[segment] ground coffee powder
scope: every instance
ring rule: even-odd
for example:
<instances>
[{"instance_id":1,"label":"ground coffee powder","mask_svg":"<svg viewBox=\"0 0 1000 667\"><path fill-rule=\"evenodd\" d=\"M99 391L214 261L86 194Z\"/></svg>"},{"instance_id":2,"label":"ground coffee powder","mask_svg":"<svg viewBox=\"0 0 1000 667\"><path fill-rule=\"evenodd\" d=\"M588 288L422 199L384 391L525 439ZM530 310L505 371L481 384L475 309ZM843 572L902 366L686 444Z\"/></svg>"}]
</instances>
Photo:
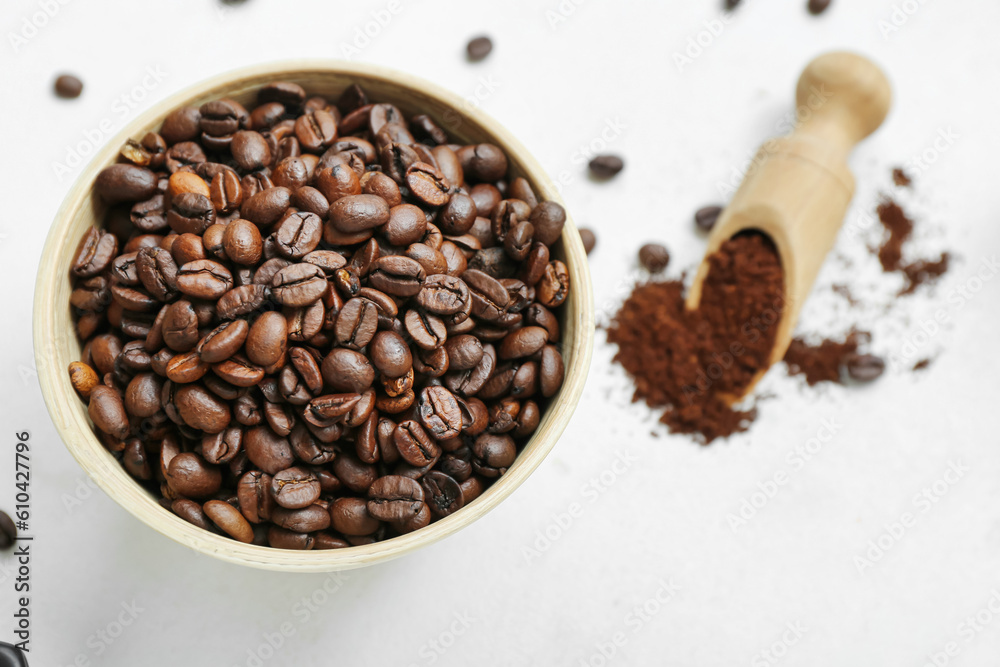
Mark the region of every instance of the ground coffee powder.
<instances>
[{"instance_id":1,"label":"ground coffee powder","mask_svg":"<svg viewBox=\"0 0 1000 667\"><path fill-rule=\"evenodd\" d=\"M885 229L885 238L876 253L885 272L901 272L907 280L899 296L910 294L922 285L934 281L947 272L950 262L950 254L944 251L937 260L921 259L908 262L903 259L903 245L911 238L914 227L913 222L896 202L886 199L879 204L877 211L880 220Z\"/></svg>"},{"instance_id":2,"label":"ground coffee powder","mask_svg":"<svg viewBox=\"0 0 1000 667\"><path fill-rule=\"evenodd\" d=\"M661 419L672 432L694 434L705 443L745 430L756 415L755 410L731 409L728 400L741 395L760 370L766 370L784 303L783 276L779 258L771 240L758 233L744 233L728 241L709 259L710 269L703 287L701 306L696 312L684 309L684 285L680 280L639 284L613 320L608 331L608 340L620 347L615 359L632 376L636 388L633 400L643 400L652 407L666 409Z\"/></svg>"},{"instance_id":3,"label":"ground coffee powder","mask_svg":"<svg viewBox=\"0 0 1000 667\"><path fill-rule=\"evenodd\" d=\"M826 339L815 345L810 344L800 337L792 340L784 359L790 375L803 375L808 385L813 386L821 382L841 382L843 369L847 361L856 354L862 342L870 339L869 333L853 330L841 341Z\"/></svg>"}]
</instances>

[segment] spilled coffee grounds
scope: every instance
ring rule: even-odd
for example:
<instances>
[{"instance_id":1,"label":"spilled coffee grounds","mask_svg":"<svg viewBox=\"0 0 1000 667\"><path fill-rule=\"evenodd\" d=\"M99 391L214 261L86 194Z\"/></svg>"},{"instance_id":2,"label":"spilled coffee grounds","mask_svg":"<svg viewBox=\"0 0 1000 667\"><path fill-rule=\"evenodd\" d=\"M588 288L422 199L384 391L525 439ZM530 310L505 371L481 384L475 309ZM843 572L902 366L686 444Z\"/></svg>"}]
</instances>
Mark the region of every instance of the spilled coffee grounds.
<instances>
[{"instance_id":1,"label":"spilled coffee grounds","mask_svg":"<svg viewBox=\"0 0 1000 667\"><path fill-rule=\"evenodd\" d=\"M824 382L842 382L842 370L849 359L856 354L863 339L870 338L869 334L853 330L841 341L826 339L814 345L808 343L803 339L797 338L792 341L784 357L789 373L795 375L803 375L809 387Z\"/></svg>"},{"instance_id":2,"label":"spilled coffee grounds","mask_svg":"<svg viewBox=\"0 0 1000 667\"><path fill-rule=\"evenodd\" d=\"M906 283L899 296L910 294L922 285L934 281L947 272L950 262L950 255L946 252L942 253L938 259L922 259L906 262L903 256L903 247L913 234L914 224L901 207L894 201L888 199L879 204L877 211L879 218L885 230L885 237L877 252L879 260L885 272L900 272L905 276Z\"/></svg>"},{"instance_id":3,"label":"spilled coffee grounds","mask_svg":"<svg viewBox=\"0 0 1000 667\"><path fill-rule=\"evenodd\" d=\"M652 407L665 409L661 419L673 432L695 434L706 443L747 429L756 411L732 409L728 401L742 395L760 371L766 370L784 303L783 272L773 242L759 233L745 233L728 240L709 260L710 269L703 286L701 305L697 311L685 310L683 282L676 280L638 285L609 326L608 340L620 347L615 359L633 377L635 388L634 400L643 400Z\"/></svg>"}]
</instances>

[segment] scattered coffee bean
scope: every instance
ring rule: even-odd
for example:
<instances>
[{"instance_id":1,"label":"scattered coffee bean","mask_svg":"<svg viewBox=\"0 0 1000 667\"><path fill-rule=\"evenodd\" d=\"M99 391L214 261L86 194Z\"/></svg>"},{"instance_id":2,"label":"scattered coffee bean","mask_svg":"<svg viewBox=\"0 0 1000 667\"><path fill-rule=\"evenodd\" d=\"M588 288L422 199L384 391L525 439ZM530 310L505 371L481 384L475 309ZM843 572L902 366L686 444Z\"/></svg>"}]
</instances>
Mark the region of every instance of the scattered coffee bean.
<instances>
[{"instance_id":1,"label":"scattered coffee bean","mask_svg":"<svg viewBox=\"0 0 1000 667\"><path fill-rule=\"evenodd\" d=\"M486 36L479 36L469 41L467 45L467 52L468 58L472 61L480 61L486 58L491 52L493 48L492 40Z\"/></svg>"},{"instance_id":2,"label":"scattered coffee bean","mask_svg":"<svg viewBox=\"0 0 1000 667\"><path fill-rule=\"evenodd\" d=\"M885 361L880 357L870 354L860 354L856 353L851 355L847 358L845 363L849 376L853 379L860 382L870 382L880 377L885 371Z\"/></svg>"},{"instance_id":3,"label":"scattered coffee bean","mask_svg":"<svg viewBox=\"0 0 1000 667\"><path fill-rule=\"evenodd\" d=\"M663 245L655 243L649 243L642 246L639 251L639 262L645 269L652 273L657 273L661 272L668 266L670 259L670 255L668 250Z\"/></svg>"},{"instance_id":4,"label":"scattered coffee bean","mask_svg":"<svg viewBox=\"0 0 1000 667\"><path fill-rule=\"evenodd\" d=\"M711 230L715 225L723 209L719 206L708 206L700 209L695 213L695 222L698 228L706 232Z\"/></svg>"},{"instance_id":5,"label":"scattered coffee bean","mask_svg":"<svg viewBox=\"0 0 1000 667\"><path fill-rule=\"evenodd\" d=\"M80 79L72 75L65 74L60 76L55 80L54 89L59 98L71 99L79 97L83 89L83 84Z\"/></svg>"},{"instance_id":6,"label":"scattered coffee bean","mask_svg":"<svg viewBox=\"0 0 1000 667\"><path fill-rule=\"evenodd\" d=\"M592 174L596 177L602 179L609 179L615 176L623 170L624 166L624 161L619 157L615 155L606 155L595 156L589 163L589 167Z\"/></svg>"},{"instance_id":7,"label":"scattered coffee bean","mask_svg":"<svg viewBox=\"0 0 1000 667\"><path fill-rule=\"evenodd\" d=\"M0 510L0 550L5 550L13 548L17 539L17 530L14 522L6 512Z\"/></svg>"},{"instance_id":8,"label":"scattered coffee bean","mask_svg":"<svg viewBox=\"0 0 1000 667\"><path fill-rule=\"evenodd\" d=\"M808 9L811 14L816 15L821 14L827 10L831 4L831 0L809 0L808 5Z\"/></svg>"},{"instance_id":9,"label":"scattered coffee bean","mask_svg":"<svg viewBox=\"0 0 1000 667\"><path fill-rule=\"evenodd\" d=\"M594 232L588 228L580 228L579 232L586 254L589 255L596 245L596 236Z\"/></svg>"},{"instance_id":10,"label":"scattered coffee bean","mask_svg":"<svg viewBox=\"0 0 1000 667\"><path fill-rule=\"evenodd\" d=\"M568 268L548 251L561 237L567 214L556 202L540 201L524 177L507 182L508 158L495 144L457 145L430 115L405 116L395 105L372 102L363 88L352 86L336 101L310 95L298 84L277 82L262 87L251 109L227 98L170 112L160 129L125 144L117 163L99 172L94 189L111 208L106 227L87 229L67 270L74 283L70 299L85 357L69 366L69 381L83 401L102 441L130 475L190 524L245 542L292 549L345 548L405 534L458 511L476 499L514 460L564 380L557 312L571 288Z\"/></svg>"}]
</instances>

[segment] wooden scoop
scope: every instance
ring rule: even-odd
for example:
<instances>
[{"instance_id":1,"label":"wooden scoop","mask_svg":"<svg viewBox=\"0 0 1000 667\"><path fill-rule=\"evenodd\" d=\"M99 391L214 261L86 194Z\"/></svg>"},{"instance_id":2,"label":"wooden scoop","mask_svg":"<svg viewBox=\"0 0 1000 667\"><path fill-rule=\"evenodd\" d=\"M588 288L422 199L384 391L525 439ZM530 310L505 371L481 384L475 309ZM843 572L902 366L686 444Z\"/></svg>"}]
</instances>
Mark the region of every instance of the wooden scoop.
<instances>
[{"instance_id":1,"label":"wooden scoop","mask_svg":"<svg viewBox=\"0 0 1000 667\"><path fill-rule=\"evenodd\" d=\"M817 57L804 70L797 84L797 125L790 135L767 142L760 150L741 185L710 234L706 257L716 252L724 242L742 231L757 230L769 235L776 247L784 271L785 309L779 322L769 366L782 359L789 347L799 314L819 271L838 234L856 187L846 161L854 146L880 127L891 105L891 86L881 69L863 56L845 52L832 52ZM686 300L687 309L697 309L710 264L702 261ZM761 370L743 393L747 394L767 370ZM741 397L729 396L733 403Z\"/></svg>"}]
</instances>

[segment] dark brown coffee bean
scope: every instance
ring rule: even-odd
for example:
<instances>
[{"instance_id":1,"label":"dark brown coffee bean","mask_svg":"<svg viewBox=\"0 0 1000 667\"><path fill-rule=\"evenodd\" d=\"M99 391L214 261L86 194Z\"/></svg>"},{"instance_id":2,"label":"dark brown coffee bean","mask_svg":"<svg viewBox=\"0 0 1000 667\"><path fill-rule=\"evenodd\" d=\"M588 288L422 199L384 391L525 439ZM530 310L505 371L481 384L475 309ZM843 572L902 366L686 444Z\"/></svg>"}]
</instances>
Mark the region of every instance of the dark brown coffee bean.
<instances>
[{"instance_id":1,"label":"dark brown coffee bean","mask_svg":"<svg viewBox=\"0 0 1000 667\"><path fill-rule=\"evenodd\" d=\"M334 335L338 345L355 350L359 350L367 345L375 335L378 325L378 310L374 303L366 299L358 298L352 298L346 302L337 317L334 329Z\"/></svg>"},{"instance_id":2,"label":"dark brown coffee bean","mask_svg":"<svg viewBox=\"0 0 1000 667\"><path fill-rule=\"evenodd\" d=\"M273 476L271 483L271 492L276 503L285 509L299 509L311 506L319 498L321 491L320 483L316 477L306 469L298 467L292 467L279 472Z\"/></svg>"},{"instance_id":3,"label":"dark brown coffee bean","mask_svg":"<svg viewBox=\"0 0 1000 667\"><path fill-rule=\"evenodd\" d=\"M549 308L556 308L564 303L569 293L570 285L568 270L564 263L558 260L552 260L546 268L542 278L537 285L537 297L539 302Z\"/></svg>"},{"instance_id":4,"label":"dark brown coffee bean","mask_svg":"<svg viewBox=\"0 0 1000 667\"><path fill-rule=\"evenodd\" d=\"M352 233L361 232L381 226L388 222L390 215L389 205L380 197L373 195L360 194L340 198L332 203L329 210L329 220L335 228L344 233Z\"/></svg>"},{"instance_id":5,"label":"dark brown coffee bean","mask_svg":"<svg viewBox=\"0 0 1000 667\"><path fill-rule=\"evenodd\" d=\"M322 221L318 215L306 212L296 212L283 219L275 231L275 239L277 250L281 255L290 259L300 259L315 250L322 239Z\"/></svg>"},{"instance_id":6,"label":"dark brown coffee bean","mask_svg":"<svg viewBox=\"0 0 1000 667\"><path fill-rule=\"evenodd\" d=\"M72 274L77 277L86 278L94 276L104 271L116 258L118 244L116 236L91 226L85 233L78 246L71 268Z\"/></svg>"},{"instance_id":7,"label":"dark brown coffee bean","mask_svg":"<svg viewBox=\"0 0 1000 667\"><path fill-rule=\"evenodd\" d=\"M206 461L212 464L220 464L227 463L234 459L242 449L243 430L237 426L232 426L217 434L206 434L202 439L201 452Z\"/></svg>"},{"instance_id":8,"label":"dark brown coffee bean","mask_svg":"<svg viewBox=\"0 0 1000 667\"><path fill-rule=\"evenodd\" d=\"M88 408L88 414L96 427L105 433L119 439L123 439L128 435L129 429L128 417L122 397L116 389L102 385L97 385L91 392Z\"/></svg>"},{"instance_id":9,"label":"dark brown coffee bean","mask_svg":"<svg viewBox=\"0 0 1000 667\"><path fill-rule=\"evenodd\" d=\"M467 54L469 59L473 61L480 61L486 58L491 52L493 48L493 44L490 38L486 36L479 36L469 41L467 45Z\"/></svg>"},{"instance_id":10,"label":"dark brown coffee bean","mask_svg":"<svg viewBox=\"0 0 1000 667\"><path fill-rule=\"evenodd\" d=\"M396 246L405 246L417 242L424 236L427 226L427 218L422 210L411 204L401 204L390 209L390 217L386 224L381 228L380 232L389 244Z\"/></svg>"},{"instance_id":11,"label":"dark brown coffee bean","mask_svg":"<svg viewBox=\"0 0 1000 667\"><path fill-rule=\"evenodd\" d=\"M884 373L886 364L883 358L869 354L858 354L856 353L849 356L846 360L846 368L850 377L855 380L861 382L871 382L878 378Z\"/></svg>"},{"instance_id":12,"label":"dark brown coffee bean","mask_svg":"<svg viewBox=\"0 0 1000 667\"><path fill-rule=\"evenodd\" d=\"M695 213L695 222L697 227L706 232L711 230L715 225L723 210L721 206L708 206L700 209Z\"/></svg>"},{"instance_id":13,"label":"dark brown coffee bean","mask_svg":"<svg viewBox=\"0 0 1000 667\"><path fill-rule=\"evenodd\" d=\"M543 395L547 398L554 396L562 384L564 375L564 362L561 354L555 346L551 345L543 347L540 364L540 383Z\"/></svg>"},{"instance_id":14,"label":"dark brown coffee bean","mask_svg":"<svg viewBox=\"0 0 1000 667\"><path fill-rule=\"evenodd\" d=\"M438 386L429 386L421 390L418 402L418 412L420 420L431 436L440 441L458 436L462 429L463 422L460 407L455 397L448 389Z\"/></svg>"},{"instance_id":15,"label":"dark brown coffee bean","mask_svg":"<svg viewBox=\"0 0 1000 667\"><path fill-rule=\"evenodd\" d=\"M258 468L269 475L273 475L292 466L294 462L294 456L288 439L277 435L268 426L258 426L248 430L244 437L244 448L251 462Z\"/></svg>"},{"instance_id":16,"label":"dark brown coffee bean","mask_svg":"<svg viewBox=\"0 0 1000 667\"><path fill-rule=\"evenodd\" d=\"M517 453L515 444L512 438L505 434L498 435L490 434L483 434L476 439L472 447L473 458L472 463L475 474L490 478L502 476L513 463Z\"/></svg>"},{"instance_id":17,"label":"dark brown coffee bean","mask_svg":"<svg viewBox=\"0 0 1000 667\"><path fill-rule=\"evenodd\" d=\"M379 258L374 264L369 275L369 284L374 288L393 296L402 297L416 296L421 290L427 274L417 261L401 256L388 256Z\"/></svg>"},{"instance_id":18,"label":"dark brown coffee bean","mask_svg":"<svg viewBox=\"0 0 1000 667\"><path fill-rule=\"evenodd\" d=\"M240 480L237 489L240 510L245 518L254 523L268 522L274 503L270 490L272 478L269 474L257 470L245 473Z\"/></svg>"},{"instance_id":19,"label":"dark brown coffee bean","mask_svg":"<svg viewBox=\"0 0 1000 667\"><path fill-rule=\"evenodd\" d=\"M669 251L663 245L655 243L649 243L642 246L639 251L639 260L641 265L647 270L652 273L660 273L669 265L670 257Z\"/></svg>"},{"instance_id":20,"label":"dark brown coffee bean","mask_svg":"<svg viewBox=\"0 0 1000 667\"><path fill-rule=\"evenodd\" d=\"M232 275L228 269L220 263L213 260L198 260L182 265L178 271L176 280L178 291L195 298L209 300L216 300L233 287L233 280Z\"/></svg>"},{"instance_id":21,"label":"dark brown coffee bean","mask_svg":"<svg viewBox=\"0 0 1000 667\"><path fill-rule=\"evenodd\" d=\"M345 497L336 499L331 505L329 510L332 527L341 534L348 536L359 536L370 535L378 530L381 525L379 521L369 514L367 507L368 502L361 498Z\"/></svg>"},{"instance_id":22,"label":"dark brown coffee bean","mask_svg":"<svg viewBox=\"0 0 1000 667\"><path fill-rule=\"evenodd\" d=\"M396 378L406 374L412 366L412 357L408 346L400 335L392 331L380 331L374 336L369 345L369 356L374 366L385 376L391 378Z\"/></svg>"},{"instance_id":23,"label":"dark brown coffee bean","mask_svg":"<svg viewBox=\"0 0 1000 667\"><path fill-rule=\"evenodd\" d=\"M420 481L424 491L426 502L433 514L438 517L446 517L464 507L464 499L460 485L454 478L442 471L432 470L423 476Z\"/></svg>"},{"instance_id":24,"label":"dark brown coffee bean","mask_svg":"<svg viewBox=\"0 0 1000 667\"><path fill-rule=\"evenodd\" d=\"M63 74L56 78L54 85L54 89L58 97L66 99L73 99L79 97L83 89L83 84L81 80L75 76L67 74Z\"/></svg>"},{"instance_id":25,"label":"dark brown coffee bean","mask_svg":"<svg viewBox=\"0 0 1000 667\"><path fill-rule=\"evenodd\" d=\"M271 164L272 158L271 148L260 133L250 130L240 130L233 135L230 147L233 158L239 167L245 171L254 171Z\"/></svg>"},{"instance_id":26,"label":"dark brown coffee bean","mask_svg":"<svg viewBox=\"0 0 1000 667\"><path fill-rule=\"evenodd\" d=\"M229 405L201 386L188 384L176 389L174 396L174 402L180 416L188 426L209 433L216 433L222 431L229 424L231 417Z\"/></svg>"},{"instance_id":27,"label":"dark brown coffee bean","mask_svg":"<svg viewBox=\"0 0 1000 667\"><path fill-rule=\"evenodd\" d=\"M219 500L208 500L204 506L204 511L207 516L228 535L239 542L248 543L252 542L254 538L254 532L250 525L240 512L227 502Z\"/></svg>"},{"instance_id":28,"label":"dark brown coffee bean","mask_svg":"<svg viewBox=\"0 0 1000 667\"><path fill-rule=\"evenodd\" d=\"M331 204L345 197L362 195L362 187L357 174L349 165L343 162L339 162L327 167L320 169L316 177L316 187Z\"/></svg>"},{"instance_id":29,"label":"dark brown coffee bean","mask_svg":"<svg viewBox=\"0 0 1000 667\"><path fill-rule=\"evenodd\" d=\"M445 344L449 359L449 366L450 370L462 371L474 368L480 361L483 355L483 345L479 338L467 334L450 337Z\"/></svg>"},{"instance_id":30,"label":"dark brown coffee bean","mask_svg":"<svg viewBox=\"0 0 1000 667\"><path fill-rule=\"evenodd\" d=\"M165 231L168 227L166 199L164 195L157 193L147 200L135 203L130 210L130 219L133 225L140 230L148 233Z\"/></svg>"},{"instance_id":31,"label":"dark brown coffee bean","mask_svg":"<svg viewBox=\"0 0 1000 667\"><path fill-rule=\"evenodd\" d=\"M585 252L588 256L596 245L596 235L590 228L580 228L579 231L580 237L584 247Z\"/></svg>"},{"instance_id":32,"label":"dark brown coffee bean","mask_svg":"<svg viewBox=\"0 0 1000 667\"><path fill-rule=\"evenodd\" d=\"M229 320L252 313L260 309L268 298L268 288L263 285L249 284L233 288L221 296L216 305L217 313L220 319Z\"/></svg>"},{"instance_id":33,"label":"dark brown coffee bean","mask_svg":"<svg viewBox=\"0 0 1000 667\"><path fill-rule=\"evenodd\" d=\"M239 176L233 170L222 170L213 177L210 184L210 199L215 210L220 213L227 214L238 209L243 199L243 193Z\"/></svg>"},{"instance_id":34,"label":"dark brown coffee bean","mask_svg":"<svg viewBox=\"0 0 1000 667\"><path fill-rule=\"evenodd\" d=\"M443 174L435 166L422 162L417 162L408 167L405 178L407 186L415 197L429 206L436 207L442 206L447 203L450 197L449 191L450 187Z\"/></svg>"},{"instance_id":35,"label":"dark brown coffee bean","mask_svg":"<svg viewBox=\"0 0 1000 667\"><path fill-rule=\"evenodd\" d=\"M310 152L320 152L335 141L337 137L337 127L336 118L327 110L317 110L299 117L295 123L295 134L303 149Z\"/></svg>"},{"instance_id":36,"label":"dark brown coffee bean","mask_svg":"<svg viewBox=\"0 0 1000 667\"><path fill-rule=\"evenodd\" d=\"M258 227L246 219L237 219L225 225L222 237L222 244L227 258L238 265L255 266L260 260L263 249L263 242Z\"/></svg>"},{"instance_id":37,"label":"dark brown coffee bean","mask_svg":"<svg viewBox=\"0 0 1000 667\"><path fill-rule=\"evenodd\" d=\"M100 196L109 203L145 201L157 193L157 177L150 169L129 164L119 163L104 168L98 175L95 181L94 186Z\"/></svg>"},{"instance_id":38,"label":"dark brown coffee bean","mask_svg":"<svg viewBox=\"0 0 1000 667\"><path fill-rule=\"evenodd\" d=\"M418 482L410 478L396 475L387 475L376 480L369 488L367 492L368 498L367 507L369 515L381 521L406 521L419 513L424 503L424 490Z\"/></svg>"},{"instance_id":39,"label":"dark brown coffee bean","mask_svg":"<svg viewBox=\"0 0 1000 667\"><path fill-rule=\"evenodd\" d=\"M322 427L335 423L350 412L361 401L361 394L355 393L343 393L326 395L318 397L309 402L303 413L303 418L314 425Z\"/></svg>"},{"instance_id":40,"label":"dark brown coffee bean","mask_svg":"<svg viewBox=\"0 0 1000 667\"><path fill-rule=\"evenodd\" d=\"M532 212L529 221L534 225L534 239L546 245L551 246L559 240L566 220L566 213L562 206L554 202L549 201L540 203Z\"/></svg>"},{"instance_id":41,"label":"dark brown coffee bean","mask_svg":"<svg viewBox=\"0 0 1000 667\"><path fill-rule=\"evenodd\" d=\"M590 160L589 167L591 174L598 179L609 179L615 176L623 170L624 166L624 162L619 156L607 154L599 155Z\"/></svg>"},{"instance_id":42,"label":"dark brown coffee bean","mask_svg":"<svg viewBox=\"0 0 1000 667\"><path fill-rule=\"evenodd\" d=\"M167 301L176 293L177 287L178 268L170 252L161 248L154 248L148 247L140 250L136 255L135 264L136 274L147 291L155 298L161 301Z\"/></svg>"},{"instance_id":43,"label":"dark brown coffee bean","mask_svg":"<svg viewBox=\"0 0 1000 667\"><path fill-rule=\"evenodd\" d=\"M322 219L325 219L329 211L329 202L323 194L318 190L309 186L303 186L294 191L291 200L291 204L302 211L312 213L318 216Z\"/></svg>"},{"instance_id":44,"label":"dark brown coffee bean","mask_svg":"<svg viewBox=\"0 0 1000 667\"><path fill-rule=\"evenodd\" d=\"M291 191L288 187L276 187L264 189L246 199L240 208L242 217L261 227L267 227L278 221L289 208L291 201Z\"/></svg>"},{"instance_id":45,"label":"dark brown coffee bean","mask_svg":"<svg viewBox=\"0 0 1000 667\"><path fill-rule=\"evenodd\" d=\"M167 474L167 482L173 490L180 496L198 499L209 497L215 494L220 489L222 481L221 470L217 467L207 463L202 457L194 453L187 452L176 455L171 459Z\"/></svg>"},{"instance_id":46,"label":"dark brown coffee bean","mask_svg":"<svg viewBox=\"0 0 1000 667\"><path fill-rule=\"evenodd\" d=\"M190 351L178 354L171 358L166 367L166 377L175 383L190 383L195 382L203 377L211 368L201 360L197 352L193 351Z\"/></svg>"},{"instance_id":47,"label":"dark brown coffee bean","mask_svg":"<svg viewBox=\"0 0 1000 667\"><path fill-rule=\"evenodd\" d=\"M507 157L500 148L492 144L483 143L472 146L464 146L458 152L458 156L461 161L465 177L479 183L493 183L505 178L508 164Z\"/></svg>"},{"instance_id":48,"label":"dark brown coffee bean","mask_svg":"<svg viewBox=\"0 0 1000 667\"><path fill-rule=\"evenodd\" d=\"M322 374L326 384L334 390L340 392L361 393L370 387L374 381L375 373L374 368L368 358L364 355L351 349L335 348L324 358L322 365Z\"/></svg>"},{"instance_id":49,"label":"dark brown coffee bean","mask_svg":"<svg viewBox=\"0 0 1000 667\"><path fill-rule=\"evenodd\" d=\"M527 326L512 332L505 337L498 348L498 355L500 359L515 359L532 356L544 347L548 341L548 331L542 327L534 326Z\"/></svg>"},{"instance_id":50,"label":"dark brown coffee bean","mask_svg":"<svg viewBox=\"0 0 1000 667\"><path fill-rule=\"evenodd\" d=\"M162 380L153 373L141 373L133 376L126 389L124 399L124 405L129 414L138 417L151 417L160 410L160 395L162 388Z\"/></svg>"},{"instance_id":51,"label":"dark brown coffee bean","mask_svg":"<svg viewBox=\"0 0 1000 667\"><path fill-rule=\"evenodd\" d=\"M263 86L258 93L258 102L263 104L273 102L279 103L292 110L296 110L302 105L306 98L306 92L299 84L283 81L275 81Z\"/></svg>"},{"instance_id":52,"label":"dark brown coffee bean","mask_svg":"<svg viewBox=\"0 0 1000 667\"><path fill-rule=\"evenodd\" d=\"M475 395L492 376L496 368L497 362L495 348L490 344L483 344L483 355L478 363L474 368L463 371L455 371L447 373L444 378L446 386L451 390L467 397Z\"/></svg>"},{"instance_id":53,"label":"dark brown coffee bean","mask_svg":"<svg viewBox=\"0 0 1000 667\"><path fill-rule=\"evenodd\" d=\"M429 464L436 460L441 454L440 448L417 421L405 420L398 425L394 433L394 442L402 458L412 466L421 467Z\"/></svg>"},{"instance_id":54,"label":"dark brown coffee bean","mask_svg":"<svg viewBox=\"0 0 1000 667\"><path fill-rule=\"evenodd\" d=\"M417 309L409 309L404 318L404 322L407 332L417 346L425 350L431 350L439 348L447 339L447 332L445 324L440 318Z\"/></svg>"},{"instance_id":55,"label":"dark brown coffee bean","mask_svg":"<svg viewBox=\"0 0 1000 667\"><path fill-rule=\"evenodd\" d=\"M277 302L290 307L302 307L310 305L320 299L329 286L322 270L314 264L304 262L290 265L280 270L274 277L271 284L273 297Z\"/></svg>"}]
</instances>

